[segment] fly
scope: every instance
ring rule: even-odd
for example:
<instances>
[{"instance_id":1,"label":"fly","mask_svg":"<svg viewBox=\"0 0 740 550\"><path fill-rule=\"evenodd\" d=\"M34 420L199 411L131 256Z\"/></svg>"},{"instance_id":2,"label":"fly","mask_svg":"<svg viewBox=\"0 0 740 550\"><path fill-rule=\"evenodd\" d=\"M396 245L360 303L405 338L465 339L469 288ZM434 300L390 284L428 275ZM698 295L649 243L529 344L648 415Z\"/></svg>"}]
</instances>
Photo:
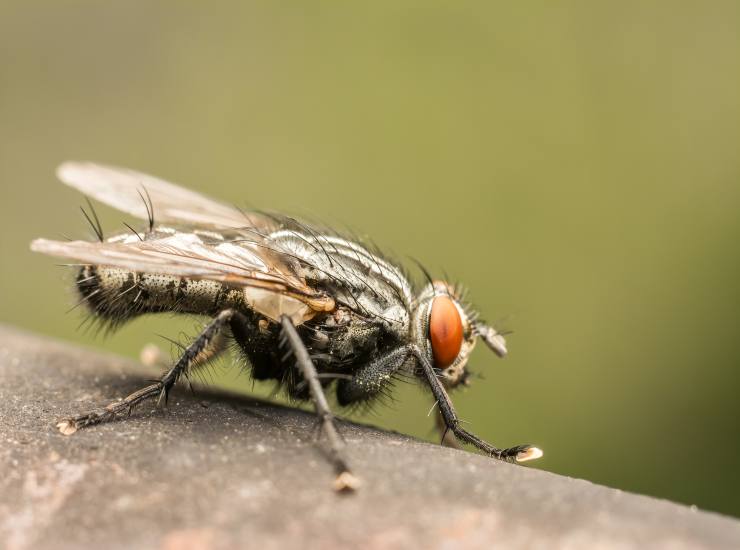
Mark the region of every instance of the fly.
<instances>
[{"instance_id":1,"label":"fly","mask_svg":"<svg viewBox=\"0 0 740 550\"><path fill-rule=\"evenodd\" d=\"M333 392L340 407L366 403L389 392L395 379L415 379L430 390L448 432L497 459L521 462L541 457L543 452L530 444L498 449L463 428L447 391L469 382L466 364L478 337L501 358L507 353L505 338L465 306L456 287L428 276L427 284L417 292L406 273L373 249L323 228L311 227L290 217L238 209L172 183L131 170L90 163L67 162L56 171L60 180L90 197L147 222L141 231L128 226L128 231L105 238L94 210L84 214L96 232L97 242L36 239L30 244L33 251L74 260L77 267L76 290L93 319L112 330L138 315L161 312L205 315L211 320L161 378L121 400L59 422L58 428L66 436L81 428L127 416L135 406L150 398L165 402L172 387L182 376L189 377L234 343L249 365L253 379L276 381L294 400L311 400L327 440L329 455L337 474L335 489L352 490L359 480L351 473L326 395Z\"/></svg>"}]
</instances>

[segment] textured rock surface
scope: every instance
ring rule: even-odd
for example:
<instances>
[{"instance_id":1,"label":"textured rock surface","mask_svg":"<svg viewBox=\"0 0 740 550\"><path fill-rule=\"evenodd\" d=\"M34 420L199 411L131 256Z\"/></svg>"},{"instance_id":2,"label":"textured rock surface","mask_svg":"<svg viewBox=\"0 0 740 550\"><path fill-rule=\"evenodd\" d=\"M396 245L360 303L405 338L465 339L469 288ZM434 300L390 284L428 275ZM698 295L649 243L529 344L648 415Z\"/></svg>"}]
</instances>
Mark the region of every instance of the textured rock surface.
<instances>
[{"instance_id":1,"label":"textured rock surface","mask_svg":"<svg viewBox=\"0 0 740 550\"><path fill-rule=\"evenodd\" d=\"M313 418L307 413L231 395L203 392L195 397L181 389L173 393L169 414L143 406L131 419L62 436L54 429L55 420L130 392L153 373L134 363L0 327L0 548L158 548L167 549L333 547L378 548L728 548L740 546L740 521L536 470L501 463L470 453L441 447L367 427L344 423L340 428L349 445L348 455L365 485L356 495L338 495L331 490L333 473L312 441Z\"/></svg>"}]
</instances>

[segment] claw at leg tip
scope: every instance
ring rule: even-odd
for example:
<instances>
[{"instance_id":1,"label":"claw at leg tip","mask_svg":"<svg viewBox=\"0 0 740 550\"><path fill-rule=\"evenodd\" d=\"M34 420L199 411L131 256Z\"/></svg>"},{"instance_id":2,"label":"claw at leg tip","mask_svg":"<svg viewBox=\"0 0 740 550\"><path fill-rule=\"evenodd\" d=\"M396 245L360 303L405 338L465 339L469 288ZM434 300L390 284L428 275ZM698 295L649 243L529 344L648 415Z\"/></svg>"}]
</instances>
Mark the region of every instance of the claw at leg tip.
<instances>
[{"instance_id":1,"label":"claw at leg tip","mask_svg":"<svg viewBox=\"0 0 740 550\"><path fill-rule=\"evenodd\" d=\"M336 492L352 492L358 489L361 485L361 480L348 471L344 471L337 476L333 484L333 487Z\"/></svg>"},{"instance_id":2,"label":"claw at leg tip","mask_svg":"<svg viewBox=\"0 0 740 550\"><path fill-rule=\"evenodd\" d=\"M516 457L516 462L523 462L536 459L541 458L544 454L542 450L536 447L531 447L527 449L518 453Z\"/></svg>"},{"instance_id":3,"label":"claw at leg tip","mask_svg":"<svg viewBox=\"0 0 740 550\"><path fill-rule=\"evenodd\" d=\"M60 432L64 435L71 435L77 431L77 427L75 423L67 420L58 423L56 426Z\"/></svg>"}]
</instances>

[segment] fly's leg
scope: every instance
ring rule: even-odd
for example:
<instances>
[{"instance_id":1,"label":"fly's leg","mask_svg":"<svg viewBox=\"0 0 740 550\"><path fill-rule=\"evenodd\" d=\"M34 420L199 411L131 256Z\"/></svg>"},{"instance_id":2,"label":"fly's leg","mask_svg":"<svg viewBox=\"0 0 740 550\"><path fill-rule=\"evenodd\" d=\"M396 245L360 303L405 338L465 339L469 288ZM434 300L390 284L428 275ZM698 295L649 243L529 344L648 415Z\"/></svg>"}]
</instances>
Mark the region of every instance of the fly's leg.
<instances>
[{"instance_id":1,"label":"fly's leg","mask_svg":"<svg viewBox=\"0 0 740 550\"><path fill-rule=\"evenodd\" d=\"M448 427L441 411L438 410L434 412L435 422L435 428L440 438L440 444L446 447L460 449L461 447L453 432ZM435 403L435 409L436 407L436 401Z\"/></svg>"},{"instance_id":2,"label":"fly's leg","mask_svg":"<svg viewBox=\"0 0 740 550\"><path fill-rule=\"evenodd\" d=\"M208 361L220 353L223 348L223 329L236 317L242 315L234 310L224 310L208 324L198 337L186 348L177 362L160 379L149 385L134 392L122 400L111 403L105 408L88 412L62 421L57 424L57 428L65 435L70 435L80 428L110 421L123 414L129 415L135 406L148 399L158 397L159 401L166 401L170 390L183 374L187 375L192 369L202 366Z\"/></svg>"},{"instance_id":3,"label":"fly's leg","mask_svg":"<svg viewBox=\"0 0 740 550\"><path fill-rule=\"evenodd\" d=\"M391 351L369 363L355 372L351 379L343 379L339 381L337 388L337 398L340 405L344 406L355 402L367 400L382 391L406 362L411 354L411 350L407 347L401 347Z\"/></svg>"},{"instance_id":4,"label":"fly's leg","mask_svg":"<svg viewBox=\"0 0 740 550\"><path fill-rule=\"evenodd\" d=\"M415 349L414 353L430 385L431 391L439 406L440 412L448 429L461 441L472 445L492 456L501 460L522 462L538 458L543 454L541 450L530 445L521 445L504 449L500 449L488 443L461 427L460 422L451 400L437 374L434 368L420 350Z\"/></svg>"},{"instance_id":5,"label":"fly's leg","mask_svg":"<svg viewBox=\"0 0 740 550\"><path fill-rule=\"evenodd\" d=\"M281 344L289 346L290 350L296 361L296 365L308 387L315 409L323 430L327 437L329 445L329 456L337 474L334 486L337 491L350 491L356 489L359 485L359 481L351 472L342 451L343 443L338 432L317 372L306 348L290 318L283 315L280 320L282 330L281 335Z\"/></svg>"}]
</instances>

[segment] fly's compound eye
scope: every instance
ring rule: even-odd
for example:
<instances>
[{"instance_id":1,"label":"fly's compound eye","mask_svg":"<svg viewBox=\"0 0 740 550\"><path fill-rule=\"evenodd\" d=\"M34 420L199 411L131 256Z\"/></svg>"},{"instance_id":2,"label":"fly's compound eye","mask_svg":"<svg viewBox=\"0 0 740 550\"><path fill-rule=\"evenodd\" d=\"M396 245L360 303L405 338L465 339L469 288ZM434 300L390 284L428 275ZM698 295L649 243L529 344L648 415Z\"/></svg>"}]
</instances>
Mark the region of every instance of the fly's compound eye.
<instances>
[{"instance_id":1,"label":"fly's compound eye","mask_svg":"<svg viewBox=\"0 0 740 550\"><path fill-rule=\"evenodd\" d=\"M461 318L457 308L452 299L446 296L437 296L432 303L429 326L429 335L436 368L445 368L451 365L459 355L463 340L463 327Z\"/></svg>"}]
</instances>

